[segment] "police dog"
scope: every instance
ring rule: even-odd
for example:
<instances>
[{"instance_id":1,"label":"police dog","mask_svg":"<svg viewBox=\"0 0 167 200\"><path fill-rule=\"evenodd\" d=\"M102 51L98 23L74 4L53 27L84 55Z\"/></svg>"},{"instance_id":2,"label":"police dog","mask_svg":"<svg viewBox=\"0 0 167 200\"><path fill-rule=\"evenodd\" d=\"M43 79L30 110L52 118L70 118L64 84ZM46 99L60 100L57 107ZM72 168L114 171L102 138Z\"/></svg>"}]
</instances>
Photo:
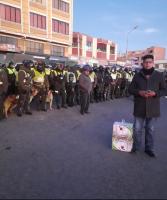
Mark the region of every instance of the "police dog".
<instances>
[{"instance_id":1,"label":"police dog","mask_svg":"<svg viewBox=\"0 0 167 200\"><path fill-rule=\"evenodd\" d=\"M17 103L18 103L19 96L13 95L11 95L7 97L4 102L4 110L5 118L7 119L8 118L8 114L11 113L13 112L11 111L15 110L13 109L17 107Z\"/></svg>"},{"instance_id":2,"label":"police dog","mask_svg":"<svg viewBox=\"0 0 167 200\"><path fill-rule=\"evenodd\" d=\"M38 89L37 89L34 87L33 86L31 90L30 103L31 103L34 97L38 95L39 92Z\"/></svg>"},{"instance_id":3,"label":"police dog","mask_svg":"<svg viewBox=\"0 0 167 200\"><path fill-rule=\"evenodd\" d=\"M51 90L49 90L46 100L46 103L50 104L49 105L49 109L52 110L53 110L53 94Z\"/></svg>"}]
</instances>

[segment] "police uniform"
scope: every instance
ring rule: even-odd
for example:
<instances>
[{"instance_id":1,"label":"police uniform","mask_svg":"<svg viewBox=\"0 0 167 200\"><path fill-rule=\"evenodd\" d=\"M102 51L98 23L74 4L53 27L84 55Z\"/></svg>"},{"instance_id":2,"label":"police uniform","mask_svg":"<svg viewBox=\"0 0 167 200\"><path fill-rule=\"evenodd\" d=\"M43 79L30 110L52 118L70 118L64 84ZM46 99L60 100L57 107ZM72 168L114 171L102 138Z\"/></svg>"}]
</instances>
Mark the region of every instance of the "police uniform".
<instances>
[{"instance_id":1,"label":"police uniform","mask_svg":"<svg viewBox=\"0 0 167 200\"><path fill-rule=\"evenodd\" d=\"M27 114L30 115L32 114L30 110L30 100L32 84L31 68L30 70L28 67L23 66L19 68L18 74L16 79L18 91L19 96L18 105L18 112L17 114L20 118L25 110L26 115Z\"/></svg>"},{"instance_id":2,"label":"police uniform","mask_svg":"<svg viewBox=\"0 0 167 200\"><path fill-rule=\"evenodd\" d=\"M66 97L67 99L66 89L65 84L66 86L66 73L67 75L66 71L57 69L53 70L53 76L54 88L54 92L56 100L57 109L60 109L62 107L67 108L67 104Z\"/></svg>"},{"instance_id":3,"label":"police uniform","mask_svg":"<svg viewBox=\"0 0 167 200\"><path fill-rule=\"evenodd\" d=\"M95 95L95 90L97 83L97 77L94 71L91 71L89 76L91 80L92 86L92 90L90 94L90 102L93 103L94 103Z\"/></svg>"},{"instance_id":4,"label":"police uniform","mask_svg":"<svg viewBox=\"0 0 167 200\"><path fill-rule=\"evenodd\" d=\"M113 81L112 77L109 71L110 70L106 70L104 76L104 92L103 97L104 95L104 100L110 100L111 98L110 99L111 93L111 84Z\"/></svg>"},{"instance_id":5,"label":"police uniform","mask_svg":"<svg viewBox=\"0 0 167 200\"><path fill-rule=\"evenodd\" d=\"M121 97L121 89L122 79L122 75L120 71L117 71L117 75L115 89L115 97L117 98Z\"/></svg>"},{"instance_id":6,"label":"police uniform","mask_svg":"<svg viewBox=\"0 0 167 200\"><path fill-rule=\"evenodd\" d=\"M66 85L67 97L67 102L68 106L72 106L70 107L74 106L75 102L75 93L76 81L76 77L74 72L70 71L68 72L67 73L67 81Z\"/></svg>"},{"instance_id":7,"label":"police uniform","mask_svg":"<svg viewBox=\"0 0 167 200\"><path fill-rule=\"evenodd\" d=\"M96 102L103 101L104 99L103 95L104 93L104 70L101 66L97 72L96 71L97 80L97 84L95 90L95 98Z\"/></svg>"},{"instance_id":8,"label":"police uniform","mask_svg":"<svg viewBox=\"0 0 167 200\"><path fill-rule=\"evenodd\" d=\"M49 84L48 77L46 75L44 70L42 66L36 66L38 67L34 68L34 75L33 82L34 86L38 91L37 100L38 106L38 110L47 111L46 100L49 89Z\"/></svg>"},{"instance_id":9,"label":"police uniform","mask_svg":"<svg viewBox=\"0 0 167 200\"><path fill-rule=\"evenodd\" d=\"M116 70L115 70L111 72L111 76L113 81L111 85L111 99L114 99L116 86L117 74Z\"/></svg>"},{"instance_id":10,"label":"police uniform","mask_svg":"<svg viewBox=\"0 0 167 200\"><path fill-rule=\"evenodd\" d=\"M4 118L4 110L3 105L6 95L8 88L8 78L6 73L4 69L0 68L0 120Z\"/></svg>"},{"instance_id":11,"label":"police uniform","mask_svg":"<svg viewBox=\"0 0 167 200\"><path fill-rule=\"evenodd\" d=\"M76 76L76 80L77 80L75 89L76 99L77 104L80 105L80 93L79 80L81 73L80 69L77 69L75 74Z\"/></svg>"},{"instance_id":12,"label":"police uniform","mask_svg":"<svg viewBox=\"0 0 167 200\"><path fill-rule=\"evenodd\" d=\"M7 74L8 78L8 84L9 82L8 91L8 95L12 95L15 94L16 91L14 90L16 89L15 86L16 77L15 73L15 69L12 62L11 61L6 69Z\"/></svg>"}]
</instances>

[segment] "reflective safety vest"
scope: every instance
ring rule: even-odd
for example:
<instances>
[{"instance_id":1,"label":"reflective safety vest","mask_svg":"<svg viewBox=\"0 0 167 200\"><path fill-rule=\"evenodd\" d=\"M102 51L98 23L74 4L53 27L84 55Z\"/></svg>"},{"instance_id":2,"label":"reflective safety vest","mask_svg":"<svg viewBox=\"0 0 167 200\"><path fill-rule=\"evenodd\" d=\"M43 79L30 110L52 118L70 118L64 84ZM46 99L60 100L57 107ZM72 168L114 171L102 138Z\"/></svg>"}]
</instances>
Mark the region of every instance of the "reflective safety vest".
<instances>
[{"instance_id":1,"label":"reflective safety vest","mask_svg":"<svg viewBox=\"0 0 167 200\"><path fill-rule=\"evenodd\" d=\"M39 83L43 84L45 80L45 72L40 72L35 69L34 72L35 76L34 76L33 80L35 83Z\"/></svg>"},{"instance_id":2,"label":"reflective safety vest","mask_svg":"<svg viewBox=\"0 0 167 200\"><path fill-rule=\"evenodd\" d=\"M18 82L18 71L15 71L16 81L17 84Z\"/></svg>"},{"instance_id":3,"label":"reflective safety vest","mask_svg":"<svg viewBox=\"0 0 167 200\"><path fill-rule=\"evenodd\" d=\"M62 72L54 70L53 73L54 71L55 76L60 76L61 75L65 76L66 75L66 71L63 70Z\"/></svg>"},{"instance_id":4,"label":"reflective safety vest","mask_svg":"<svg viewBox=\"0 0 167 200\"><path fill-rule=\"evenodd\" d=\"M116 80L117 76L117 73L111 73L111 76L113 80Z\"/></svg>"},{"instance_id":5,"label":"reflective safety vest","mask_svg":"<svg viewBox=\"0 0 167 200\"><path fill-rule=\"evenodd\" d=\"M96 76L95 72L92 72L89 76L91 80L92 83L96 82L95 81L95 76Z\"/></svg>"},{"instance_id":6,"label":"reflective safety vest","mask_svg":"<svg viewBox=\"0 0 167 200\"><path fill-rule=\"evenodd\" d=\"M119 78L122 78L122 74L118 72L117 71L117 76L119 76Z\"/></svg>"},{"instance_id":7,"label":"reflective safety vest","mask_svg":"<svg viewBox=\"0 0 167 200\"><path fill-rule=\"evenodd\" d=\"M7 68L7 71L9 75L11 75L15 74L15 70L16 71L13 67L13 69L9 68Z\"/></svg>"},{"instance_id":8,"label":"reflective safety vest","mask_svg":"<svg viewBox=\"0 0 167 200\"><path fill-rule=\"evenodd\" d=\"M71 82L71 78L72 79L72 83L76 83L76 77L74 73L72 72L67 72L67 81L68 83Z\"/></svg>"},{"instance_id":9,"label":"reflective safety vest","mask_svg":"<svg viewBox=\"0 0 167 200\"><path fill-rule=\"evenodd\" d=\"M82 73L78 70L76 71L77 75L77 80L79 80L79 78L81 74Z\"/></svg>"},{"instance_id":10,"label":"reflective safety vest","mask_svg":"<svg viewBox=\"0 0 167 200\"><path fill-rule=\"evenodd\" d=\"M0 86L4 84L3 83L0 79ZM0 68L0 73L3 72L2 68L1 70Z\"/></svg>"},{"instance_id":11,"label":"reflective safety vest","mask_svg":"<svg viewBox=\"0 0 167 200\"><path fill-rule=\"evenodd\" d=\"M130 75L129 76L129 80L128 78L129 82L132 82L134 76L132 74Z\"/></svg>"},{"instance_id":12,"label":"reflective safety vest","mask_svg":"<svg viewBox=\"0 0 167 200\"><path fill-rule=\"evenodd\" d=\"M30 74L23 70L19 70L19 71L18 73L18 71L15 72L16 78L16 84L17 86L19 79L18 81L18 77L19 73L20 72L24 72L25 73L25 77L24 82L26 82L28 80L26 79L30 77Z\"/></svg>"},{"instance_id":13,"label":"reflective safety vest","mask_svg":"<svg viewBox=\"0 0 167 200\"><path fill-rule=\"evenodd\" d=\"M48 77L51 73L51 70L48 68L45 69L45 73Z\"/></svg>"}]
</instances>

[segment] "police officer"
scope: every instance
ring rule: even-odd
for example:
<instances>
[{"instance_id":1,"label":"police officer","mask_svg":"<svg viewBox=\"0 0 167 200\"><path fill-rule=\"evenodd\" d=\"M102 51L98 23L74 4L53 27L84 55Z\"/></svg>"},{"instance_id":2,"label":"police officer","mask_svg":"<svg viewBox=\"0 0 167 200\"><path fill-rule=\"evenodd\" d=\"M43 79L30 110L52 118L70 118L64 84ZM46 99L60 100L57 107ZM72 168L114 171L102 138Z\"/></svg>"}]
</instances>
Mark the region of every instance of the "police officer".
<instances>
[{"instance_id":1,"label":"police officer","mask_svg":"<svg viewBox=\"0 0 167 200\"><path fill-rule=\"evenodd\" d=\"M96 70L97 82L95 90L95 99L98 104L99 101L103 101L104 99L103 95L104 93L104 67L102 66L101 65L97 71Z\"/></svg>"},{"instance_id":2,"label":"police officer","mask_svg":"<svg viewBox=\"0 0 167 200\"><path fill-rule=\"evenodd\" d=\"M50 65L45 65L45 75L49 83L49 89L52 90L52 66Z\"/></svg>"},{"instance_id":3,"label":"police officer","mask_svg":"<svg viewBox=\"0 0 167 200\"><path fill-rule=\"evenodd\" d=\"M75 73L76 77L76 81L77 79L76 84L75 91L76 97L76 101L79 106L80 104L80 93L79 82L79 78L81 74L81 66L77 65L75 66L76 70Z\"/></svg>"},{"instance_id":4,"label":"police officer","mask_svg":"<svg viewBox=\"0 0 167 200\"><path fill-rule=\"evenodd\" d=\"M4 108L3 104L5 99L8 88L8 79L6 71L3 69L2 65L0 65L0 120L4 118Z\"/></svg>"},{"instance_id":5,"label":"police officer","mask_svg":"<svg viewBox=\"0 0 167 200\"><path fill-rule=\"evenodd\" d=\"M117 69L116 85L115 86L115 96L116 98L120 98L121 96L121 91L122 77L121 69Z\"/></svg>"},{"instance_id":6,"label":"police officer","mask_svg":"<svg viewBox=\"0 0 167 200\"><path fill-rule=\"evenodd\" d=\"M107 67L105 70L104 77L104 96L103 94L104 98L105 102L106 100L110 100L111 85L113 81L110 71L111 70Z\"/></svg>"},{"instance_id":7,"label":"police officer","mask_svg":"<svg viewBox=\"0 0 167 200\"><path fill-rule=\"evenodd\" d=\"M73 107L75 103L75 93L76 81L76 77L73 69L72 68L69 68L68 72L67 70L67 81L66 85L67 97L67 102L68 106Z\"/></svg>"},{"instance_id":8,"label":"police officer","mask_svg":"<svg viewBox=\"0 0 167 200\"><path fill-rule=\"evenodd\" d=\"M40 61L34 69L34 74L33 83L34 87L38 90L37 100L38 106L38 110L39 110L47 112L47 108L46 99L48 94L49 88L49 83L48 78L45 72L45 68L44 63L41 62Z\"/></svg>"},{"instance_id":9,"label":"police officer","mask_svg":"<svg viewBox=\"0 0 167 200\"><path fill-rule=\"evenodd\" d=\"M32 78L31 67L31 63L28 61L23 61L23 65L20 65L18 73L18 76L16 80L17 81L17 85L19 98L17 108L18 106L18 110L17 115L20 117L22 117L24 110L26 115L32 115L32 112L30 110L30 100L32 84Z\"/></svg>"},{"instance_id":10,"label":"police officer","mask_svg":"<svg viewBox=\"0 0 167 200\"><path fill-rule=\"evenodd\" d=\"M114 99L115 95L116 83L117 76L117 72L116 68L112 68L111 71L111 75L113 82L111 84L111 99Z\"/></svg>"},{"instance_id":11,"label":"police officer","mask_svg":"<svg viewBox=\"0 0 167 200\"><path fill-rule=\"evenodd\" d=\"M8 95L12 95L15 94L16 90L15 92L15 85L16 77L14 64L11 60L11 62L9 62L8 67L6 69L7 74L8 78L8 84L9 82L8 91Z\"/></svg>"},{"instance_id":12,"label":"police officer","mask_svg":"<svg viewBox=\"0 0 167 200\"><path fill-rule=\"evenodd\" d=\"M53 71L53 78L54 86L54 90L56 101L57 109L61 109L62 107L67 109L67 101L66 86L65 88L66 84L66 76L67 74L65 70L64 72L64 68L63 64L60 64L56 66L55 67Z\"/></svg>"},{"instance_id":13,"label":"police officer","mask_svg":"<svg viewBox=\"0 0 167 200\"><path fill-rule=\"evenodd\" d=\"M95 97L95 90L97 83L97 77L92 67L90 70L89 78L90 77L92 85L92 90L90 94L90 102L93 103L94 103Z\"/></svg>"}]
</instances>

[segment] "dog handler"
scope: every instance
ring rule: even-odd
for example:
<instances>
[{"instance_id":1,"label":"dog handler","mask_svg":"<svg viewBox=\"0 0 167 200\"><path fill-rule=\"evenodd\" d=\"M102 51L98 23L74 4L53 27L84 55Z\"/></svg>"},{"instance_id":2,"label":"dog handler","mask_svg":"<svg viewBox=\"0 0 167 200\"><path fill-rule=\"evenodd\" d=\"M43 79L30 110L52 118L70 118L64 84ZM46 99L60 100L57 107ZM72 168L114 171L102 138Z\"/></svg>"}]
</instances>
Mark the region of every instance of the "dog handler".
<instances>
[{"instance_id":1,"label":"dog handler","mask_svg":"<svg viewBox=\"0 0 167 200\"><path fill-rule=\"evenodd\" d=\"M23 61L23 66L21 66L19 71L18 74L18 81L17 79L18 85L18 91L19 95L18 106L18 111L17 115L20 117L22 117L24 110L27 115L32 115L32 112L30 110L30 97L32 86L32 78L31 67L31 63L30 63L26 61L24 63Z\"/></svg>"},{"instance_id":2,"label":"dog handler","mask_svg":"<svg viewBox=\"0 0 167 200\"><path fill-rule=\"evenodd\" d=\"M8 88L8 79L7 74L3 68L2 69L2 65L0 65L0 119L1 121L4 117L4 109L3 105L6 95Z\"/></svg>"}]
</instances>

